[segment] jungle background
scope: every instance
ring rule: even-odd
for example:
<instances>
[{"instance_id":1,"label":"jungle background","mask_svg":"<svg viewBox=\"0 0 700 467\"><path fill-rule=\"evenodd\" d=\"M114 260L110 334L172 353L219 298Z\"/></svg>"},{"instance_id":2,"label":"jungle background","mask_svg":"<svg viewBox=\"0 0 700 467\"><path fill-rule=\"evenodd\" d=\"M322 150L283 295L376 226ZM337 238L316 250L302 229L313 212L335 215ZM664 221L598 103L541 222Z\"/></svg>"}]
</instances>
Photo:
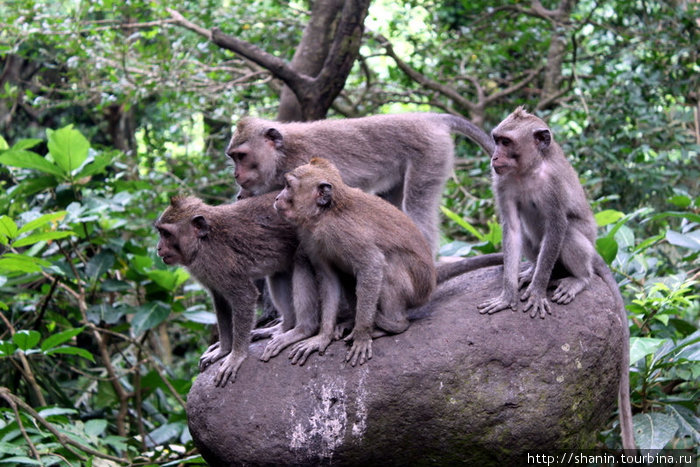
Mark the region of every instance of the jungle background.
<instances>
[{"instance_id":1,"label":"jungle background","mask_svg":"<svg viewBox=\"0 0 700 467\"><path fill-rule=\"evenodd\" d=\"M182 269L165 267L155 254L157 236L151 224L176 193L192 193L212 203L232 202L237 190L224 150L234 124L244 114L291 120L354 117L387 112L438 111L464 115L488 131L520 104L546 119L578 172L600 225L597 247L613 269L626 302L631 334L631 386L639 447L698 449L700 430L697 405L700 373L700 346L698 286L700 243L699 2L688 0L405 1L334 0L180 1L176 9L160 1L9 0L0 4L0 416L0 463L46 465L178 465L201 462L186 427L185 399L215 321L209 297ZM488 158L466 139L456 136L458 156L454 174L443 194L442 255L468 255L499 250L501 237L490 189ZM597 447L619 449L616 413L612 413Z\"/></svg>"}]
</instances>

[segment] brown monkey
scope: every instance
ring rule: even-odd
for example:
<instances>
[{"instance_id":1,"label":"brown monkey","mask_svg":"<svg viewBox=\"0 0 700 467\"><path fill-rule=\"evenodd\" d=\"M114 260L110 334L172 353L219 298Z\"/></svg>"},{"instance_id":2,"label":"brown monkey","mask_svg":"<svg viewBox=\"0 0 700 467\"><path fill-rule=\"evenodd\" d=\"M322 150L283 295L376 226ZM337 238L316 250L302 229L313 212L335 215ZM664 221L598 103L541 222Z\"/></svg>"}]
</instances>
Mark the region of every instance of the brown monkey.
<instances>
[{"instance_id":1,"label":"brown monkey","mask_svg":"<svg viewBox=\"0 0 700 467\"><path fill-rule=\"evenodd\" d=\"M493 189L503 228L504 266L504 285L500 295L478 306L481 313L492 314L508 308L516 311L519 287L529 282L520 299L525 301L524 312L531 310L531 316L544 318L546 313L551 313L546 293L554 267L563 267L569 275L554 282L556 286L552 299L559 304L567 304L582 290L587 287L594 273L600 276L613 293L624 333L619 394L620 422L624 449L634 449L629 391L629 331L624 303L616 282L605 262L595 250L596 223L576 173L553 138L550 129L542 120L519 107L493 130L492 134L496 147L491 160L493 180ZM532 264L519 275L522 251Z\"/></svg>"},{"instance_id":2,"label":"brown monkey","mask_svg":"<svg viewBox=\"0 0 700 467\"><path fill-rule=\"evenodd\" d=\"M284 184L283 175L297 166L305 164L313 157L326 157L337 166L346 184L364 191L380 195L405 212L415 222L433 249L437 247L438 207L444 184L452 169L454 146L450 133L459 132L474 140L490 155L493 149L493 143L486 133L464 118L446 114L412 114L380 115L353 119L325 120L302 123L283 123L255 118L240 119L226 152L236 165L234 175L241 188L240 198L280 189Z\"/></svg>"},{"instance_id":3,"label":"brown monkey","mask_svg":"<svg viewBox=\"0 0 700 467\"><path fill-rule=\"evenodd\" d=\"M352 275L356 281L356 307L354 328L345 341L353 340L353 344L345 359L353 366L359 361L360 365L372 357L371 339L385 333L401 333L409 326L407 308L420 306L427 301L436 284L436 272L430 247L415 225L406 215L384 200L343 183L339 171L327 159L313 158L309 164L298 167L285 175L285 188L276 198L275 207L281 215L297 227L302 248L308 255L318 276L322 308L321 329L318 335L296 345L292 350L292 363L304 362L310 353L317 350L322 353L333 339L342 287L336 270ZM500 261L499 254L485 259L467 259L458 264L447 264L441 279L446 280L450 276L468 270L467 263L474 268Z\"/></svg>"},{"instance_id":4,"label":"brown monkey","mask_svg":"<svg viewBox=\"0 0 700 467\"><path fill-rule=\"evenodd\" d=\"M312 335L318 328L318 295L312 271L307 260L298 254L298 242L295 230L273 210L274 193L268 195L247 199L229 205L211 206L194 197L175 197L154 225L161 236L157 247L158 254L167 265L178 264L185 266L196 279L209 290L215 305L220 342L211 346L201 357L199 364L201 370L220 359L225 358L215 379L216 386L224 386L228 380L234 381L238 369L247 355L258 292L253 280L266 277L274 305L282 313L282 334L277 334L268 345L273 345L269 353L293 337L291 343ZM270 329L259 331L262 337L269 335ZM296 318L291 303L300 313ZM293 271L291 279L287 271Z\"/></svg>"}]
</instances>

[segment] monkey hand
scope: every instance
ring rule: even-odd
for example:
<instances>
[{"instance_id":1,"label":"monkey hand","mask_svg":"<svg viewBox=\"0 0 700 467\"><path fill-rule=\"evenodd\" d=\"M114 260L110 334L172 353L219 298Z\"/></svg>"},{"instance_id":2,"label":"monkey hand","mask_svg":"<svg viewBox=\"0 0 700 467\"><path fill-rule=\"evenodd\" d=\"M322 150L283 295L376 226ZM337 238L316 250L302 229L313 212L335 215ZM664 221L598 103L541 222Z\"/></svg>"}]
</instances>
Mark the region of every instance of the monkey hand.
<instances>
[{"instance_id":1,"label":"monkey hand","mask_svg":"<svg viewBox=\"0 0 700 467\"><path fill-rule=\"evenodd\" d=\"M481 314L493 314L509 308L513 311L517 311L517 301L515 297L503 290L499 297L493 298L476 306Z\"/></svg>"},{"instance_id":2,"label":"monkey hand","mask_svg":"<svg viewBox=\"0 0 700 467\"><path fill-rule=\"evenodd\" d=\"M354 368L359 359L360 366L372 358L372 338L368 332L355 329L344 339L346 342L353 341L352 347L348 352L345 360L350 363Z\"/></svg>"},{"instance_id":3,"label":"monkey hand","mask_svg":"<svg viewBox=\"0 0 700 467\"><path fill-rule=\"evenodd\" d=\"M315 336L300 342L293 347L289 355L292 364L299 363L300 366L303 366L309 355L318 350L320 356L322 355L331 342L331 336L328 336L321 334Z\"/></svg>"},{"instance_id":4,"label":"monkey hand","mask_svg":"<svg viewBox=\"0 0 700 467\"><path fill-rule=\"evenodd\" d=\"M530 317L534 319L538 314L541 319L545 318L546 314L551 314L551 309L548 301L546 297L546 291L535 291L535 288L530 284L521 296L521 300L526 301L523 312L527 313L530 310Z\"/></svg>"},{"instance_id":5,"label":"monkey hand","mask_svg":"<svg viewBox=\"0 0 700 467\"><path fill-rule=\"evenodd\" d=\"M216 387L224 387L229 380L233 383L235 380L237 372L247 355L244 353L231 352L222 363L214 380Z\"/></svg>"},{"instance_id":6,"label":"monkey hand","mask_svg":"<svg viewBox=\"0 0 700 467\"><path fill-rule=\"evenodd\" d=\"M208 367L208 366L222 358L228 354L227 352L220 352L220 342L217 342L208 348L200 358L199 363L199 371L201 372Z\"/></svg>"}]
</instances>

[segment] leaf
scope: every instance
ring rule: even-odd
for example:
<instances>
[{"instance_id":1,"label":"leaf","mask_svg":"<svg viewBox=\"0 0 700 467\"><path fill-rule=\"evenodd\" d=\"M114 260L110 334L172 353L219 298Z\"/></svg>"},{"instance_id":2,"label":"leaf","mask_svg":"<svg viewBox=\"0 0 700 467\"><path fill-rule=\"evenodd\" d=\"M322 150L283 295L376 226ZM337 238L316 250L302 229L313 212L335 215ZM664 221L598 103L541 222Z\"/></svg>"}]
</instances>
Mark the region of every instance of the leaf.
<instances>
[{"instance_id":1,"label":"leaf","mask_svg":"<svg viewBox=\"0 0 700 467\"><path fill-rule=\"evenodd\" d=\"M4 214L0 219L0 234L6 237L13 238L18 235L18 230L17 226L13 220Z\"/></svg>"},{"instance_id":2,"label":"leaf","mask_svg":"<svg viewBox=\"0 0 700 467\"><path fill-rule=\"evenodd\" d=\"M23 351L26 351L35 347L38 343L41 338L41 334L37 331L31 330L22 330L15 333L12 337L13 342Z\"/></svg>"},{"instance_id":3,"label":"leaf","mask_svg":"<svg viewBox=\"0 0 700 467\"><path fill-rule=\"evenodd\" d=\"M8 341L0 340L0 357L8 357L14 354L14 353L17 349L17 345L12 342Z\"/></svg>"},{"instance_id":4,"label":"leaf","mask_svg":"<svg viewBox=\"0 0 700 467\"><path fill-rule=\"evenodd\" d=\"M681 234L675 231L669 230L666 234L666 240L671 244L677 246L688 248L694 251L700 251L700 239L693 235L689 234Z\"/></svg>"},{"instance_id":5,"label":"leaf","mask_svg":"<svg viewBox=\"0 0 700 467\"><path fill-rule=\"evenodd\" d=\"M104 433L104 432L107 427L107 420L103 419L93 419L85 422L85 433L91 436L99 436Z\"/></svg>"},{"instance_id":6,"label":"leaf","mask_svg":"<svg viewBox=\"0 0 700 467\"><path fill-rule=\"evenodd\" d=\"M79 334L84 330L84 326L79 328L74 328L54 334L53 334L44 340L41 345L41 350L44 351L55 347L68 341Z\"/></svg>"},{"instance_id":7,"label":"leaf","mask_svg":"<svg viewBox=\"0 0 700 467\"><path fill-rule=\"evenodd\" d=\"M88 156L88 152L90 145L87 139L77 130L73 129L72 124L55 131L47 130L48 138L48 146L50 154L57 165L62 168L65 173L70 174L76 169L81 166Z\"/></svg>"},{"instance_id":8,"label":"leaf","mask_svg":"<svg viewBox=\"0 0 700 467\"><path fill-rule=\"evenodd\" d=\"M0 135L0 150L5 150L9 148L9 146L8 144L2 135Z\"/></svg>"},{"instance_id":9,"label":"leaf","mask_svg":"<svg viewBox=\"0 0 700 467\"><path fill-rule=\"evenodd\" d=\"M690 409L680 405L671 405L673 404L667 406L667 411L671 413L679 424L682 431L691 435L695 443L700 443L700 417L696 416Z\"/></svg>"},{"instance_id":10,"label":"leaf","mask_svg":"<svg viewBox=\"0 0 700 467\"><path fill-rule=\"evenodd\" d=\"M54 240L63 238L75 235L74 231L52 231L48 232L41 232L30 235L17 240L12 243L13 247L21 247L31 245L37 243L41 241Z\"/></svg>"},{"instance_id":11,"label":"leaf","mask_svg":"<svg viewBox=\"0 0 700 467\"><path fill-rule=\"evenodd\" d=\"M149 447L160 445L178 437L183 429L183 423L168 423L170 424L165 424L152 431L147 437Z\"/></svg>"},{"instance_id":12,"label":"leaf","mask_svg":"<svg viewBox=\"0 0 700 467\"><path fill-rule=\"evenodd\" d=\"M622 212L614 210L604 210L595 214L595 219L598 226L602 227L616 222L621 219L625 216Z\"/></svg>"},{"instance_id":13,"label":"leaf","mask_svg":"<svg viewBox=\"0 0 700 467\"><path fill-rule=\"evenodd\" d=\"M182 313L182 317L189 321L198 323L211 325L216 324L217 320L216 316L213 312L201 311L186 311Z\"/></svg>"},{"instance_id":14,"label":"leaf","mask_svg":"<svg viewBox=\"0 0 700 467\"><path fill-rule=\"evenodd\" d=\"M115 262L115 258L114 254L107 250L103 250L92 258L90 260L86 266L86 273L88 277L94 281L96 281L113 266Z\"/></svg>"},{"instance_id":15,"label":"leaf","mask_svg":"<svg viewBox=\"0 0 700 467\"><path fill-rule=\"evenodd\" d=\"M24 150L16 150L12 149L5 152L0 155L0 163L9 166L28 169L36 170L60 177L65 176L65 173L57 166L48 160L33 152Z\"/></svg>"},{"instance_id":16,"label":"leaf","mask_svg":"<svg viewBox=\"0 0 700 467\"><path fill-rule=\"evenodd\" d=\"M64 415L69 415L78 414L79 412L75 409L60 407L51 407L42 410L38 413L41 417L46 418L53 416Z\"/></svg>"},{"instance_id":17,"label":"leaf","mask_svg":"<svg viewBox=\"0 0 700 467\"><path fill-rule=\"evenodd\" d=\"M682 195L677 195L668 199L669 202L673 204L677 207L684 209L688 208L692 203L692 201L688 196Z\"/></svg>"},{"instance_id":18,"label":"leaf","mask_svg":"<svg viewBox=\"0 0 700 467\"><path fill-rule=\"evenodd\" d=\"M441 211L449 218L466 230L474 236L480 241L484 241L484 235L482 234L460 216L446 207L444 206L440 206Z\"/></svg>"},{"instance_id":19,"label":"leaf","mask_svg":"<svg viewBox=\"0 0 700 467\"><path fill-rule=\"evenodd\" d=\"M88 351L84 349L75 347L67 346L61 346L49 350L45 352L46 355L63 354L72 355L76 355L84 358L94 363L94 356Z\"/></svg>"},{"instance_id":20,"label":"leaf","mask_svg":"<svg viewBox=\"0 0 700 467\"><path fill-rule=\"evenodd\" d=\"M131 322L134 333L138 335L149 329L153 328L163 322L169 315L171 309L160 302L154 302L138 307Z\"/></svg>"},{"instance_id":21,"label":"leaf","mask_svg":"<svg viewBox=\"0 0 700 467\"><path fill-rule=\"evenodd\" d=\"M658 450L663 449L674 436L680 426L673 416L663 413L653 412L651 413L636 414L633 418L634 430L634 437L637 445L643 450Z\"/></svg>"},{"instance_id":22,"label":"leaf","mask_svg":"<svg viewBox=\"0 0 700 467\"><path fill-rule=\"evenodd\" d=\"M613 236L605 236L607 237L602 237L596 240L596 249L606 262L609 265L615 258L617 254L618 249L618 245Z\"/></svg>"},{"instance_id":23,"label":"leaf","mask_svg":"<svg viewBox=\"0 0 700 467\"><path fill-rule=\"evenodd\" d=\"M646 355L653 354L666 342L666 339L635 337L630 337L630 364L634 364Z\"/></svg>"},{"instance_id":24,"label":"leaf","mask_svg":"<svg viewBox=\"0 0 700 467\"><path fill-rule=\"evenodd\" d=\"M41 267L48 267L52 264L42 259L21 254L9 253L5 253L0 259L0 270L5 270L11 272L21 272L32 273L41 271Z\"/></svg>"},{"instance_id":25,"label":"leaf","mask_svg":"<svg viewBox=\"0 0 700 467\"><path fill-rule=\"evenodd\" d=\"M157 284L168 291L174 291L189 278L189 275L182 267L174 270L154 270L148 271L146 275Z\"/></svg>"},{"instance_id":26,"label":"leaf","mask_svg":"<svg viewBox=\"0 0 700 467\"><path fill-rule=\"evenodd\" d=\"M106 167L111 163L112 159L111 155L101 155L96 157L95 157L94 161L86 165L75 177L78 178L88 177L97 173L103 172Z\"/></svg>"},{"instance_id":27,"label":"leaf","mask_svg":"<svg viewBox=\"0 0 700 467\"><path fill-rule=\"evenodd\" d=\"M32 138L22 139L15 143L12 147L13 150L22 150L29 149L35 146L43 141L42 139Z\"/></svg>"},{"instance_id":28,"label":"leaf","mask_svg":"<svg viewBox=\"0 0 700 467\"><path fill-rule=\"evenodd\" d=\"M48 223L56 221L64 218L68 211L58 211L60 212L51 213L43 215L29 222L24 225L18 230L18 235L35 229Z\"/></svg>"}]
</instances>

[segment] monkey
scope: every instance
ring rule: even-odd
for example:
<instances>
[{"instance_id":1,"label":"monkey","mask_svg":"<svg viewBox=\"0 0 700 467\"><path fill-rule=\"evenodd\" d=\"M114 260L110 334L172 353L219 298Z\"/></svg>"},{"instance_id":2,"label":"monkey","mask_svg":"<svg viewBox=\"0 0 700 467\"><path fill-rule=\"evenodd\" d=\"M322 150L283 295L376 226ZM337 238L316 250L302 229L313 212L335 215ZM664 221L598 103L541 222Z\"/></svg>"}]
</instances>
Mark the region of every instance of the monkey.
<instances>
[{"instance_id":1,"label":"monkey","mask_svg":"<svg viewBox=\"0 0 700 467\"><path fill-rule=\"evenodd\" d=\"M392 114L359 118L283 123L249 117L240 120L226 150L226 154L235 163L234 176L241 189L238 197L243 198L281 189L284 184L283 174L315 157L326 157L340 170L344 183L367 192L380 195L402 210L415 222L435 253L437 249L438 229L438 207L443 188L453 166L454 146L450 132L464 133L490 155L494 147L493 142L485 132L465 118L447 114L423 113Z\"/></svg>"},{"instance_id":2,"label":"monkey","mask_svg":"<svg viewBox=\"0 0 700 467\"><path fill-rule=\"evenodd\" d=\"M577 175L544 121L528 112L522 107L518 107L491 132L496 147L491 159L493 190L503 229L504 274L502 291L499 296L478 305L481 314L492 314L509 308L516 312L519 289L529 283L519 298L525 302L523 311L542 318L551 313L546 293L555 266L564 270L568 275L551 283L556 287L552 297L556 303L569 304L579 292L588 286L593 274L599 275L612 292L623 330L623 342L619 396L620 423L624 450L635 450L629 392L629 330L625 306L617 284L605 262L595 249L596 223ZM522 252L531 263L524 271L519 272Z\"/></svg>"},{"instance_id":3,"label":"monkey","mask_svg":"<svg viewBox=\"0 0 700 467\"><path fill-rule=\"evenodd\" d=\"M273 207L275 192L230 204L217 206L209 206L195 197L173 197L170 204L154 224L160 236L156 251L167 265L182 265L210 292L216 312L220 342L210 346L199 360L200 371L220 359L224 360L214 380L216 386L224 387L229 380L233 382L241 364L247 356L258 293L253 281L260 278L266 278L274 305L282 313L282 327L270 343L273 347L264 354L264 358L279 347L315 334L318 327L318 294L313 273L307 260L298 250L298 240L294 228L277 214ZM270 329L262 329L259 338L273 333Z\"/></svg>"},{"instance_id":4,"label":"monkey","mask_svg":"<svg viewBox=\"0 0 700 467\"><path fill-rule=\"evenodd\" d=\"M429 244L408 216L381 198L344 184L338 169L327 159L313 157L308 164L300 166L285 175L285 187L276 197L274 206L281 216L296 226L301 246L308 255L319 278L319 291L321 302L321 328L318 335L297 344L290 353L291 363L303 363L309 354L317 350L322 354L333 339L342 287L337 270L350 275L355 279L356 306L354 327L345 340L353 343L344 360L353 366L364 363L372 358L371 339L389 333L395 334L405 331L409 325L406 309L425 304L436 285L438 277ZM502 261L502 257L495 255L487 258L468 258L456 264L446 264L440 276L441 280L473 268Z\"/></svg>"}]
</instances>

